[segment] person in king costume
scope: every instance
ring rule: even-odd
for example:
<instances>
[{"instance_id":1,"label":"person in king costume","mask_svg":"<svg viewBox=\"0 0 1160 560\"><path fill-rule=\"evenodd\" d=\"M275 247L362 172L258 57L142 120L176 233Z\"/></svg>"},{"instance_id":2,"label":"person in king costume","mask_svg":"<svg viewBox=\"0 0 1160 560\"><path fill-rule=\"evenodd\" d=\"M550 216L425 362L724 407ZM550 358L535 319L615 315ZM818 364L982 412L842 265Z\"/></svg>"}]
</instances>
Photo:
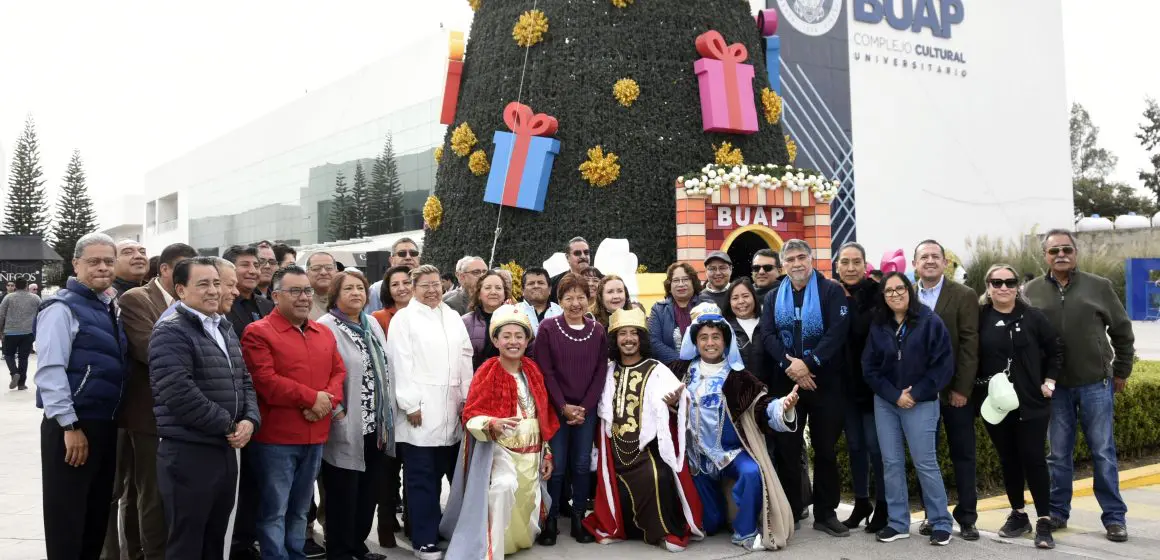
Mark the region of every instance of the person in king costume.
<instances>
[{"instance_id":1,"label":"person in king costume","mask_svg":"<svg viewBox=\"0 0 1160 560\"><path fill-rule=\"evenodd\" d=\"M642 536L647 543L661 546L672 552L683 551L691 538L699 540L705 535L701 527L701 503L685 460L686 430L689 400L682 385L668 367L651 357L646 317L642 309L617 309L610 318L609 341L611 361L598 410L601 426L598 436L597 484L595 494L595 509L584 521L584 526L602 545Z\"/></svg>"},{"instance_id":2,"label":"person in king costume","mask_svg":"<svg viewBox=\"0 0 1160 560\"><path fill-rule=\"evenodd\" d=\"M678 370L682 370L690 399L688 460L703 507L704 530L710 534L727 525L733 526L732 542L749 550L775 550L785 547L794 530L794 516L767 450L765 434L775 431L786 432L796 430L797 389L782 398L769 397L766 386L744 368L734 333L715 303L701 303L691 311L692 322L683 339ZM731 496L739 512L729 520L729 504L724 493L723 478L733 482Z\"/></svg>"},{"instance_id":3,"label":"person in king costume","mask_svg":"<svg viewBox=\"0 0 1160 560\"><path fill-rule=\"evenodd\" d=\"M492 314L488 331L501 355L482 363L472 380L462 417L469 435L462 443L447 508L439 528L441 535L451 541L444 557L448 560L491 559L532 547L548 511L548 494L545 481L552 475L553 463L548 443L559 427L558 418L550 407L541 371L525 353L532 336L531 322L527 315L512 305L503 305Z\"/></svg>"}]
</instances>

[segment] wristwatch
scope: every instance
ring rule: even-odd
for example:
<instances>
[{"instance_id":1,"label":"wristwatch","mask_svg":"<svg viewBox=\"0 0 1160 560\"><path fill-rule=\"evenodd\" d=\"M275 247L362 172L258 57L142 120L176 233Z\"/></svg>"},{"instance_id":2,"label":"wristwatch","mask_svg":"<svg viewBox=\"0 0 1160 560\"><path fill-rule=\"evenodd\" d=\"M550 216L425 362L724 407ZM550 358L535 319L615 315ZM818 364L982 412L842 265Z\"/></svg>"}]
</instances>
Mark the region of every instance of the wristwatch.
<instances>
[{"instance_id":1,"label":"wristwatch","mask_svg":"<svg viewBox=\"0 0 1160 560\"><path fill-rule=\"evenodd\" d=\"M75 431L79 429L79 428L76 423L72 423L65 425L61 426L62 430L68 432Z\"/></svg>"}]
</instances>

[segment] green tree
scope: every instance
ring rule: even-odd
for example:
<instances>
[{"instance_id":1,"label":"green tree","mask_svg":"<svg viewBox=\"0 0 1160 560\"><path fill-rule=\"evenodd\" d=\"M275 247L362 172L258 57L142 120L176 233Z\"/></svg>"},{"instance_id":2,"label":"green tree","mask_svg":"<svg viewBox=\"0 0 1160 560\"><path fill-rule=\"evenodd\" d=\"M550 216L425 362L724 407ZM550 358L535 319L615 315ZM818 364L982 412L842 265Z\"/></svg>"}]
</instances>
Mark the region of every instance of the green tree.
<instances>
[{"instance_id":1,"label":"green tree","mask_svg":"<svg viewBox=\"0 0 1160 560\"><path fill-rule=\"evenodd\" d=\"M1131 186L1125 183L1109 181L1108 177L1115 168L1119 158L1108 150L1099 146L1099 128L1095 126L1087 110L1077 102L1071 108L1069 127L1071 158L1073 173L1073 202L1077 218L1096 214L1108 217L1134 212L1138 214L1150 215L1156 207L1148 197L1137 194Z\"/></svg>"},{"instance_id":2,"label":"green tree","mask_svg":"<svg viewBox=\"0 0 1160 560\"><path fill-rule=\"evenodd\" d=\"M92 201L88 193L82 159L79 150L74 150L66 171L57 206L57 214L52 233L54 250L65 259L63 266L63 276L66 278L75 274L70 260L77 242L83 236L97 230L97 220Z\"/></svg>"},{"instance_id":3,"label":"green tree","mask_svg":"<svg viewBox=\"0 0 1160 560\"><path fill-rule=\"evenodd\" d=\"M1087 110L1080 103L1073 103L1071 107L1069 127L1070 131L1070 143L1073 178L1105 178L1113 171L1117 164L1119 158L1107 150L1098 146L1099 127L1095 126Z\"/></svg>"},{"instance_id":4,"label":"green tree","mask_svg":"<svg viewBox=\"0 0 1160 560\"><path fill-rule=\"evenodd\" d=\"M361 237L367 234L368 230L367 223L367 206L369 194L366 178L361 162L357 160L353 182L353 187L351 193L350 233L349 239Z\"/></svg>"},{"instance_id":5,"label":"green tree","mask_svg":"<svg viewBox=\"0 0 1160 560\"><path fill-rule=\"evenodd\" d=\"M22 134L15 145L8 181L9 189L3 226L4 234L44 236L49 228L49 215L47 197L44 187L43 173L39 160L39 146L33 118L29 114Z\"/></svg>"},{"instance_id":6,"label":"green tree","mask_svg":"<svg viewBox=\"0 0 1160 560\"><path fill-rule=\"evenodd\" d=\"M344 174L340 169L336 174L333 204L330 214L329 232L335 240L344 240L352 238L352 216L354 208L347 186Z\"/></svg>"},{"instance_id":7,"label":"green tree","mask_svg":"<svg viewBox=\"0 0 1160 560\"><path fill-rule=\"evenodd\" d=\"M396 232L402 230L402 185L394 152L392 135L388 133L383 151L376 159L372 169L370 195L371 199L368 203L367 212L367 221L370 229L369 234L373 235Z\"/></svg>"},{"instance_id":8,"label":"green tree","mask_svg":"<svg viewBox=\"0 0 1160 560\"><path fill-rule=\"evenodd\" d=\"M1144 182L1144 186L1152 192L1156 202L1160 205L1160 151L1155 151L1160 144L1160 107L1155 99L1148 97L1146 101L1146 108L1144 112L1145 122L1139 125L1140 131L1136 135L1145 149L1151 153L1150 162L1152 166L1152 170L1139 170L1138 177Z\"/></svg>"},{"instance_id":9,"label":"green tree","mask_svg":"<svg viewBox=\"0 0 1160 560\"><path fill-rule=\"evenodd\" d=\"M1150 216L1156 212L1156 205L1145 195L1140 194L1130 185L1120 182L1107 182L1102 179L1079 178L1073 181L1075 211L1078 216L1089 216L1095 214L1111 218L1131 212L1141 215Z\"/></svg>"}]
</instances>

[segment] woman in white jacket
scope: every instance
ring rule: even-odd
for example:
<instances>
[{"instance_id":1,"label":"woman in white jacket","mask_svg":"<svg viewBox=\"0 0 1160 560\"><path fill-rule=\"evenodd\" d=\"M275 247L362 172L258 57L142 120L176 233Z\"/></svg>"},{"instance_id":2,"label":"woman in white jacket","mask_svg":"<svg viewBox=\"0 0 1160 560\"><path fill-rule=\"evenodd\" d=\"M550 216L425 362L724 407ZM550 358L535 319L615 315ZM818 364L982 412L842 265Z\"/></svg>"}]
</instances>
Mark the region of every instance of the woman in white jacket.
<instances>
[{"instance_id":1,"label":"woman in white jacket","mask_svg":"<svg viewBox=\"0 0 1160 560\"><path fill-rule=\"evenodd\" d=\"M430 265L424 265L410 271L414 296L408 306L397 313L392 321L388 345L388 360L396 386L396 400L399 411L395 416L395 436L406 466L404 473L411 538L416 555L423 560L438 560L441 555L437 547L441 511L440 506L441 479L445 476L450 480L456 461L456 455L463 433L460 418L472 376L472 345L460 315L443 303L439 269Z\"/></svg>"}]
</instances>

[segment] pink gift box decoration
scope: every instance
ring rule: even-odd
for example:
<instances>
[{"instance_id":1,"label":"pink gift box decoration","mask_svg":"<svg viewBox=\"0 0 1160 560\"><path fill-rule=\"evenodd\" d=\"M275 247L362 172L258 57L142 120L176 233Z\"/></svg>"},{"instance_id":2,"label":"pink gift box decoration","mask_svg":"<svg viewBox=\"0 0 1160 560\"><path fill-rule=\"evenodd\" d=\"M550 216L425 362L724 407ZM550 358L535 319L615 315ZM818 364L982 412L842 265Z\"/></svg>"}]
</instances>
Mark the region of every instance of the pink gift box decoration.
<instances>
[{"instance_id":1,"label":"pink gift box decoration","mask_svg":"<svg viewBox=\"0 0 1160 560\"><path fill-rule=\"evenodd\" d=\"M704 132L751 134L758 132L758 119L752 82L755 76L754 66L744 63L748 55L746 47L740 43L727 45L722 35L716 31L709 31L696 38L696 50L703 57L695 62L694 69L698 77Z\"/></svg>"}]
</instances>

